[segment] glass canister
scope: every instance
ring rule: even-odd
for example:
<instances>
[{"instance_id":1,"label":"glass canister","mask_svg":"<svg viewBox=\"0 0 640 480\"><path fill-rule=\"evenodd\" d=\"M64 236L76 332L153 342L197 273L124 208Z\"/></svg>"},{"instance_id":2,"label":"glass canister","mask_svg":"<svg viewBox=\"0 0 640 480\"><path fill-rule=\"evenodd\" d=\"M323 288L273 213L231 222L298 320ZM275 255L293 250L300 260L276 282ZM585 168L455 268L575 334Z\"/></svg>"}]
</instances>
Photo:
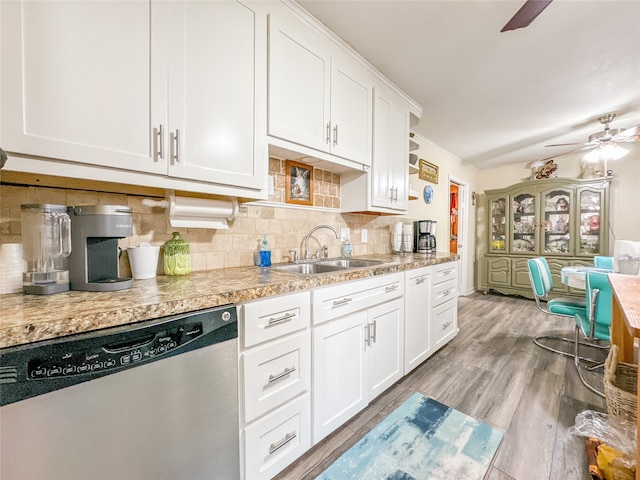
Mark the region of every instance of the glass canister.
<instances>
[{"instance_id":1,"label":"glass canister","mask_svg":"<svg viewBox=\"0 0 640 480\"><path fill-rule=\"evenodd\" d=\"M23 245L23 257L26 262L26 269L23 275L23 292L30 294L51 294L69 290L69 280L68 257L71 251L70 217L67 213L67 207L62 205L44 204L21 205L21 226Z\"/></svg>"},{"instance_id":2,"label":"glass canister","mask_svg":"<svg viewBox=\"0 0 640 480\"><path fill-rule=\"evenodd\" d=\"M190 246L188 242L181 237L179 232L172 232L173 238L164 244L164 274L173 276L190 274L191 269Z\"/></svg>"}]
</instances>

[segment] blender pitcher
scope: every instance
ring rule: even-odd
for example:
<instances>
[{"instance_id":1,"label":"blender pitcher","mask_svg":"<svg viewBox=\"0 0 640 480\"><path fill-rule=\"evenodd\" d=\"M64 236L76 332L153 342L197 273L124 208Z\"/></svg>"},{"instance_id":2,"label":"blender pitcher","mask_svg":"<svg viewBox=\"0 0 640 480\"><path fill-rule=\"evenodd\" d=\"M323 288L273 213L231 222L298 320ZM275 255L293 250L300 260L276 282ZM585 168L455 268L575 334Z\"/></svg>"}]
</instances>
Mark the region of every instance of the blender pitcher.
<instances>
[{"instance_id":1,"label":"blender pitcher","mask_svg":"<svg viewBox=\"0 0 640 480\"><path fill-rule=\"evenodd\" d=\"M26 262L26 270L23 275L23 292L29 294L51 294L69 290L69 274L67 258L71 251L70 217L67 213L67 207L62 205L44 204L33 204L29 205L21 205L22 237L23 245L23 257Z\"/></svg>"}]
</instances>

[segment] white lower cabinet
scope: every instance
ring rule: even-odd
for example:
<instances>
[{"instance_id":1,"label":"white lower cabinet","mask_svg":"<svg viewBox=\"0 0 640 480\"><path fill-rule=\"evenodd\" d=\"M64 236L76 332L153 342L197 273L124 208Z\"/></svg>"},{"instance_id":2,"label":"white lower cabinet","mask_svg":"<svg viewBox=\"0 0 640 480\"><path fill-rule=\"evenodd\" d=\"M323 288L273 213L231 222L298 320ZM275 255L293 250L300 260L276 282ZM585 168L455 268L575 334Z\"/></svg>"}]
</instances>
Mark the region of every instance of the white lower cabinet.
<instances>
[{"instance_id":1,"label":"white lower cabinet","mask_svg":"<svg viewBox=\"0 0 640 480\"><path fill-rule=\"evenodd\" d=\"M366 406L370 401L402 377L404 353L404 280L402 274L398 273L313 290L313 312L312 355L313 381L312 385L313 435L314 444L321 440Z\"/></svg>"},{"instance_id":2,"label":"white lower cabinet","mask_svg":"<svg viewBox=\"0 0 640 480\"><path fill-rule=\"evenodd\" d=\"M405 271L405 331L404 370L405 375L418 366L433 353L433 346L431 340L431 329L430 325L432 313L431 308L432 266Z\"/></svg>"},{"instance_id":3,"label":"white lower cabinet","mask_svg":"<svg viewBox=\"0 0 640 480\"><path fill-rule=\"evenodd\" d=\"M458 331L457 322L457 303L458 294L457 287L458 261L435 265L433 268L433 286L431 290L431 301L432 307L430 325L430 331L432 350L434 352L443 346L455 337Z\"/></svg>"},{"instance_id":4,"label":"white lower cabinet","mask_svg":"<svg viewBox=\"0 0 640 480\"><path fill-rule=\"evenodd\" d=\"M240 322L241 349L239 354L240 392L241 470L245 479L268 479L273 477L311 447L311 417L310 394L311 378L310 327L310 292L306 291L249 302L239 306Z\"/></svg>"}]
</instances>

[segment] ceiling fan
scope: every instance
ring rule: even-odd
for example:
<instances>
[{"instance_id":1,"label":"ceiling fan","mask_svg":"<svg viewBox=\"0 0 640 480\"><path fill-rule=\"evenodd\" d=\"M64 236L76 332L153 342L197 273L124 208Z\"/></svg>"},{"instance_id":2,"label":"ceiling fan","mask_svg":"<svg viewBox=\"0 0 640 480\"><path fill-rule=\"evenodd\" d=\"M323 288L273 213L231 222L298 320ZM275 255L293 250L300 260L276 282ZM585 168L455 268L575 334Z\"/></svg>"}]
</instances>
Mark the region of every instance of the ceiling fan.
<instances>
[{"instance_id":1,"label":"ceiling fan","mask_svg":"<svg viewBox=\"0 0 640 480\"><path fill-rule=\"evenodd\" d=\"M603 155L615 160L617 155L627 153L616 144L620 143L640 141L640 125L627 129L623 129L619 128L613 129L609 126L615 117L616 113L610 113L598 117L597 120L604 126L604 130L590 135L586 143L571 143L546 145L546 147L573 146L580 146L580 148L551 157L554 158L559 156L586 150L594 150L595 155Z\"/></svg>"},{"instance_id":2,"label":"ceiling fan","mask_svg":"<svg viewBox=\"0 0 640 480\"><path fill-rule=\"evenodd\" d=\"M516 13L502 29L501 32L527 27L546 7L550 4L552 0L527 0Z\"/></svg>"}]
</instances>

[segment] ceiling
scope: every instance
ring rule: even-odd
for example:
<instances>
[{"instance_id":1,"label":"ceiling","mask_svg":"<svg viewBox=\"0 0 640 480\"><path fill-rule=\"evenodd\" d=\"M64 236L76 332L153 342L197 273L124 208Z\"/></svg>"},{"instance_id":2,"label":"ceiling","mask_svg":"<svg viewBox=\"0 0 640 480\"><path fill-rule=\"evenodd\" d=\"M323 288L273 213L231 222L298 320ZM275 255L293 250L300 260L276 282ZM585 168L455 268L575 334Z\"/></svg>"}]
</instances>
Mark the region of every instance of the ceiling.
<instances>
[{"instance_id":1,"label":"ceiling","mask_svg":"<svg viewBox=\"0 0 640 480\"><path fill-rule=\"evenodd\" d=\"M610 128L629 128L640 124L640 0L555 0L526 28L500 33L501 29L523 4L523 0L298 0L299 4L322 22L424 108L423 118L414 130L447 150L464 162L482 170L510 164L542 159L572 150L573 147L543 147L548 144L586 142L589 135L603 130L596 117L611 112L618 113Z\"/></svg>"}]
</instances>

